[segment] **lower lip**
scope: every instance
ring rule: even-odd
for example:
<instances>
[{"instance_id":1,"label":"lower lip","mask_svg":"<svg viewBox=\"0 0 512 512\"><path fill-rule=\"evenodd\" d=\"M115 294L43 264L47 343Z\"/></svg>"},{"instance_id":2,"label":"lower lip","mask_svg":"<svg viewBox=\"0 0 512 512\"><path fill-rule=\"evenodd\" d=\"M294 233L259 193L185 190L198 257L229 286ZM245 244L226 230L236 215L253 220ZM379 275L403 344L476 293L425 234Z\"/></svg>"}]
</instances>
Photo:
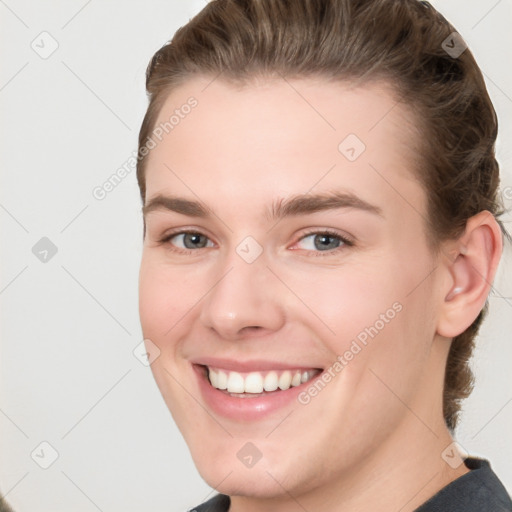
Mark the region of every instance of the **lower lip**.
<instances>
[{"instance_id":1,"label":"lower lip","mask_svg":"<svg viewBox=\"0 0 512 512\"><path fill-rule=\"evenodd\" d=\"M198 378L199 386L203 397L208 407L216 413L230 419L251 421L260 419L291 404L292 402L297 401L297 395L313 382L312 381L318 378L320 374L313 379L296 387L290 387L290 389L273 392L257 397L245 397L243 398L232 396L213 387L210 383L206 374L205 368L199 365L192 364Z\"/></svg>"}]
</instances>

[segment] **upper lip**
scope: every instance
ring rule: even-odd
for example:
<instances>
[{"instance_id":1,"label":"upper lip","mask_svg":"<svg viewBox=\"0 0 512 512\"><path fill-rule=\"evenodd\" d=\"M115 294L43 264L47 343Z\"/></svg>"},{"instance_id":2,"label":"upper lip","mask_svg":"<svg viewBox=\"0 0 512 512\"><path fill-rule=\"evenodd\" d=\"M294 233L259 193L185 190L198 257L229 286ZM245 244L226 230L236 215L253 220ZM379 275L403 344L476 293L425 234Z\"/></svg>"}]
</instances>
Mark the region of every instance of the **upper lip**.
<instances>
[{"instance_id":1,"label":"upper lip","mask_svg":"<svg viewBox=\"0 0 512 512\"><path fill-rule=\"evenodd\" d=\"M231 359L212 357L200 357L189 360L193 364L205 366L212 368L218 368L243 373L255 371L287 370L300 369L318 369L322 370L322 368L318 366L314 366L308 363L304 364L298 363L293 364L271 360L256 359L248 361L235 360Z\"/></svg>"}]
</instances>

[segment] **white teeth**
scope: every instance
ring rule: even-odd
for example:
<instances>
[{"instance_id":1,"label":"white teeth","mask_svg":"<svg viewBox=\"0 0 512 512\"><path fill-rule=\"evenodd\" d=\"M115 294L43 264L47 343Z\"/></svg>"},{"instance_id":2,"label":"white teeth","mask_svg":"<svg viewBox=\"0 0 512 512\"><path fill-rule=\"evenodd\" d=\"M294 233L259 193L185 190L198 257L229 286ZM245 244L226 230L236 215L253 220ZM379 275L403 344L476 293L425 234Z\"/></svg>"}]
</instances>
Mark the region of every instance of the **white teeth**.
<instances>
[{"instance_id":1,"label":"white teeth","mask_svg":"<svg viewBox=\"0 0 512 512\"><path fill-rule=\"evenodd\" d=\"M264 381L264 390L269 392L277 390L278 386L278 382L279 382L277 373L275 371L271 371L265 376Z\"/></svg>"},{"instance_id":2,"label":"white teeth","mask_svg":"<svg viewBox=\"0 0 512 512\"><path fill-rule=\"evenodd\" d=\"M279 388L282 390L290 389L292 377L291 372L287 370L287 371L283 372L280 377L279 380Z\"/></svg>"},{"instance_id":3,"label":"white teeth","mask_svg":"<svg viewBox=\"0 0 512 512\"><path fill-rule=\"evenodd\" d=\"M263 378L261 374L256 372L252 372L245 378L245 382L244 391L247 393L262 393L264 388L263 385Z\"/></svg>"},{"instance_id":4,"label":"white teeth","mask_svg":"<svg viewBox=\"0 0 512 512\"><path fill-rule=\"evenodd\" d=\"M219 389L222 390L226 389L227 387L228 378L226 373L220 370L217 375L217 386L215 386L212 382L212 386L213 385Z\"/></svg>"},{"instance_id":5,"label":"white teeth","mask_svg":"<svg viewBox=\"0 0 512 512\"><path fill-rule=\"evenodd\" d=\"M236 372L230 372L227 382L227 391L231 393L242 393L245 391L244 384L244 378L240 373Z\"/></svg>"},{"instance_id":6,"label":"white teeth","mask_svg":"<svg viewBox=\"0 0 512 512\"><path fill-rule=\"evenodd\" d=\"M318 373L318 371L285 370L279 375L277 371L261 372L252 372L248 374L242 374L238 372L230 371L216 370L208 368L208 374L211 385L215 388L222 390L226 390L230 393L235 394L261 394L263 391L270 392L278 390L286 390L306 382Z\"/></svg>"},{"instance_id":7,"label":"white teeth","mask_svg":"<svg viewBox=\"0 0 512 512\"><path fill-rule=\"evenodd\" d=\"M218 374L217 372L213 370L209 370L209 378L212 385L214 387L219 389L219 383Z\"/></svg>"},{"instance_id":8,"label":"white teeth","mask_svg":"<svg viewBox=\"0 0 512 512\"><path fill-rule=\"evenodd\" d=\"M300 371L294 373L291 383L291 386L295 387L301 384L301 375Z\"/></svg>"}]
</instances>

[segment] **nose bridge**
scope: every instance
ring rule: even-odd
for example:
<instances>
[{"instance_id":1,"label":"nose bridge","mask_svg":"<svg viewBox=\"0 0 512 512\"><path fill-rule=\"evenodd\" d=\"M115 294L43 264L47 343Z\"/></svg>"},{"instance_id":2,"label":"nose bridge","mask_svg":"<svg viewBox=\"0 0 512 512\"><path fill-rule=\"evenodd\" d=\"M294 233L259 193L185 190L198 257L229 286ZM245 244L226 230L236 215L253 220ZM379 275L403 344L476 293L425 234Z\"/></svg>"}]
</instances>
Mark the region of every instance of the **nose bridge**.
<instances>
[{"instance_id":1,"label":"nose bridge","mask_svg":"<svg viewBox=\"0 0 512 512\"><path fill-rule=\"evenodd\" d=\"M217 275L209 292L202 301L201 314L201 320L204 326L215 330L222 338L233 339L241 336L242 330L248 327L253 329L257 328L262 331L279 329L284 321L284 314L282 306L279 302L279 295L276 280L267 267L267 260L263 247L250 237L246 237L237 247L230 250L229 255L219 261L217 268Z\"/></svg>"}]
</instances>

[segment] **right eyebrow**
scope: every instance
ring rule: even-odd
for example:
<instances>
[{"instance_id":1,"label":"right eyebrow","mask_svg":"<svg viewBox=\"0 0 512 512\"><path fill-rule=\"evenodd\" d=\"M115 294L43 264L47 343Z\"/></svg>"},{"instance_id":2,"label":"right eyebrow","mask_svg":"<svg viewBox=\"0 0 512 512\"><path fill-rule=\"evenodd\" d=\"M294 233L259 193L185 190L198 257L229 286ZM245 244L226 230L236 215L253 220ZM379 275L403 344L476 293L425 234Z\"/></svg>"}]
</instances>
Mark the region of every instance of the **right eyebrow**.
<instances>
[{"instance_id":1,"label":"right eyebrow","mask_svg":"<svg viewBox=\"0 0 512 512\"><path fill-rule=\"evenodd\" d=\"M166 210L171 211L192 217L197 217L204 218L209 217L212 212L200 203L199 202L173 196L166 196L159 194L149 200L147 204L142 207L142 211L144 218L149 213L156 210Z\"/></svg>"}]
</instances>

